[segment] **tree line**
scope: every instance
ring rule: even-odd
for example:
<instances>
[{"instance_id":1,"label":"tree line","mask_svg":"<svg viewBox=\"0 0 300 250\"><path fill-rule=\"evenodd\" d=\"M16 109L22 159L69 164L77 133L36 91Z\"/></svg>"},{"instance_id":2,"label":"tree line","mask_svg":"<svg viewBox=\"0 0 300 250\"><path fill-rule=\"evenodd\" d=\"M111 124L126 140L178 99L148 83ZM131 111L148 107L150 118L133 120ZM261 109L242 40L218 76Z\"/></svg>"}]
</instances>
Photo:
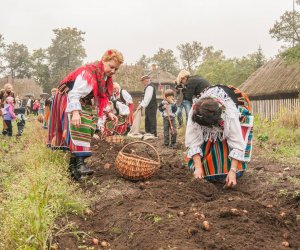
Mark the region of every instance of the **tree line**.
<instances>
[{"instance_id":1,"label":"tree line","mask_svg":"<svg viewBox=\"0 0 300 250\"><path fill-rule=\"evenodd\" d=\"M53 30L54 36L49 47L45 49L40 48L30 53L26 45L14 42L6 45L4 36L0 33L0 67L1 71L11 75L16 78L33 78L47 93L53 87L69 72L83 64L83 59L87 56L83 45L85 32L75 28L68 27ZM153 62L162 70L169 72L176 76L182 67L194 74L198 74L204 77L214 84L221 83L239 85L245 81L250 75L266 62L266 59L261 48L254 52L240 58L227 58L224 54L222 50L217 50L212 46L204 47L200 41L193 41L180 44L176 47L179 53L179 59L174 55L174 51L170 49L160 48L154 55L150 56L142 55L135 65L147 70ZM300 13L295 10L285 12L269 31L272 38L285 42L285 47L279 55L285 59L300 62ZM300 5L300 0L296 0L296 4Z\"/></svg>"}]
</instances>

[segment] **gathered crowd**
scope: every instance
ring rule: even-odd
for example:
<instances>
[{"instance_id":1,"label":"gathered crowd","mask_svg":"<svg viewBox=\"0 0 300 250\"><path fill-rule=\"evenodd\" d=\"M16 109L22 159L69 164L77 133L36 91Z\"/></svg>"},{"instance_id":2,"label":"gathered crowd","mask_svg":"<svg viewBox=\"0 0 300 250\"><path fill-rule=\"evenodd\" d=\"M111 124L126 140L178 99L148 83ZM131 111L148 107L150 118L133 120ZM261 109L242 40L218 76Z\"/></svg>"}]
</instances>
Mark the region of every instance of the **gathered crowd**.
<instances>
[{"instance_id":1,"label":"gathered crowd","mask_svg":"<svg viewBox=\"0 0 300 250\"><path fill-rule=\"evenodd\" d=\"M181 70L176 80L174 89L168 89L162 94L163 100L158 104L156 89L149 75L141 75L141 82L144 86L144 95L135 111L132 97L129 92L113 81L112 77L124 61L122 53L116 50L112 49L106 51L99 62L82 66L67 75L60 83L57 88L53 88L49 94L44 93L36 100L32 94L23 98L15 95L11 84L6 84L0 94L1 106L1 115L3 119L3 136L13 136L13 122L16 121L17 129L17 137L22 135L26 121L26 116L33 114L43 124L43 128L48 129L48 135L47 144L50 149L70 150L69 172L72 178L79 181L84 175L93 175L93 170L86 165L85 159L91 155L91 140L116 135L126 135L131 136L137 116L144 110L145 116L145 138L152 139L158 138L157 129L157 110L161 113L163 121L163 145L173 149L177 148L177 130L186 127L185 142L186 150L186 162L194 177L211 181L225 180L227 187L235 186L237 177L242 176L251 157L253 130L253 116L251 115L250 102L246 95L233 86L219 85L212 86L208 81L199 76L191 76L189 71Z\"/></svg>"}]
</instances>

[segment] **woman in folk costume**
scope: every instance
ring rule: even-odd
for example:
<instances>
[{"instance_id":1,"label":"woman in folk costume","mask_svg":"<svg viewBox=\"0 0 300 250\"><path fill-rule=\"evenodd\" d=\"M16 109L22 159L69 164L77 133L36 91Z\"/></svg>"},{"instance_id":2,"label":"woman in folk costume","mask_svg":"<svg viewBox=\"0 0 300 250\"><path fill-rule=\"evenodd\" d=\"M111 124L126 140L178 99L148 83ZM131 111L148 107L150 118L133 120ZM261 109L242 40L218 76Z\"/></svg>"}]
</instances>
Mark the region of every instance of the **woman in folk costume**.
<instances>
[{"instance_id":1,"label":"woman in folk costume","mask_svg":"<svg viewBox=\"0 0 300 250\"><path fill-rule=\"evenodd\" d=\"M117 120L117 117L113 114L109 108L109 99L113 93L113 85L112 76L117 71L119 67L124 61L123 56L119 51L111 49L105 52L102 57L101 61L79 67L68 75L60 84L56 95L53 101L52 106L49 127L48 144L53 149L70 149L71 155L69 168L72 176L77 180L83 175L89 175L94 172L86 166L84 162L85 158L91 156L91 151L90 144L96 125L97 118L102 118L104 114L111 120Z\"/></svg>"},{"instance_id":2,"label":"woman in folk costume","mask_svg":"<svg viewBox=\"0 0 300 250\"><path fill-rule=\"evenodd\" d=\"M133 121L133 112L134 106L132 96L125 89L121 89L120 85L115 82L113 83L114 87L113 95L111 99L115 112L115 113L118 117L118 123L115 127L114 125L114 131L112 132L122 135L126 134L128 132Z\"/></svg>"},{"instance_id":3,"label":"woman in folk costume","mask_svg":"<svg viewBox=\"0 0 300 250\"><path fill-rule=\"evenodd\" d=\"M199 99L194 103L189 115L187 126L185 142L187 149L187 155L188 165L193 173L195 178L210 180L219 180L226 179L226 187L232 187L236 185L236 178L241 176L246 168L246 162L250 161L253 134L253 117L250 112L250 103L248 97L232 86L218 85L209 88L203 91Z\"/></svg>"},{"instance_id":4,"label":"woman in folk costume","mask_svg":"<svg viewBox=\"0 0 300 250\"><path fill-rule=\"evenodd\" d=\"M53 100L56 94L57 90L57 88L52 88L51 91L51 96L45 100L45 107L43 121L43 127L44 129L48 129L48 125L50 116L51 109Z\"/></svg>"}]
</instances>

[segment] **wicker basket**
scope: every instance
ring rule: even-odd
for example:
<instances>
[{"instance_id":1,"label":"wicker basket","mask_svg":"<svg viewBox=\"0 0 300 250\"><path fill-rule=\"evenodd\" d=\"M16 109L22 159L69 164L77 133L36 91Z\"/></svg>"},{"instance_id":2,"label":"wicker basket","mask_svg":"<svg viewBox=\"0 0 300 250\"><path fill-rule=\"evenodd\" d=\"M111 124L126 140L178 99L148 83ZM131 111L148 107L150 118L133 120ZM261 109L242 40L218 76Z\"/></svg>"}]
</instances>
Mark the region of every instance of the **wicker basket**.
<instances>
[{"instance_id":1,"label":"wicker basket","mask_svg":"<svg viewBox=\"0 0 300 250\"><path fill-rule=\"evenodd\" d=\"M110 143L120 143L120 144L124 142L125 140L125 136L121 135L113 135L105 137L105 141L109 142Z\"/></svg>"},{"instance_id":2,"label":"wicker basket","mask_svg":"<svg viewBox=\"0 0 300 250\"><path fill-rule=\"evenodd\" d=\"M160 166L160 158L157 151L156 150L151 144L141 141L135 141L137 142L132 142L124 146L118 154L115 162L116 168L119 174L123 177L130 180L144 180L150 178ZM153 160L132 154L126 153L123 152L125 148L129 146L130 145L135 144L137 143L141 143L145 144L151 148L153 149L157 156L157 160Z\"/></svg>"}]
</instances>

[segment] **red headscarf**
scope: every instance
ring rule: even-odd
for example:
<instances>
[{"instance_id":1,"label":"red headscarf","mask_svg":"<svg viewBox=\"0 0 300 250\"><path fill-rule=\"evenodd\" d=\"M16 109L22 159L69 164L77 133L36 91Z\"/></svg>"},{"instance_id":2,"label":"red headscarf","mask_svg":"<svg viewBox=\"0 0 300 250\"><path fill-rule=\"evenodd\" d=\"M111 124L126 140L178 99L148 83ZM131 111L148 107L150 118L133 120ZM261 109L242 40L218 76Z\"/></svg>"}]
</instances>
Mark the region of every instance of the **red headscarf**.
<instances>
[{"instance_id":1,"label":"red headscarf","mask_svg":"<svg viewBox=\"0 0 300 250\"><path fill-rule=\"evenodd\" d=\"M78 75L79 75L83 72L84 72L83 77L84 80L86 80L89 86L92 86L95 100L98 106L98 113L99 117L102 117L104 108L108 105L109 101L109 97L111 97L113 92L113 84L112 77L108 77L106 81L104 79L103 81L104 66L102 61L101 61L97 64L88 64L80 67L75 70L65 77L61 82L61 84L65 84L69 82L74 82Z\"/></svg>"}]
</instances>

